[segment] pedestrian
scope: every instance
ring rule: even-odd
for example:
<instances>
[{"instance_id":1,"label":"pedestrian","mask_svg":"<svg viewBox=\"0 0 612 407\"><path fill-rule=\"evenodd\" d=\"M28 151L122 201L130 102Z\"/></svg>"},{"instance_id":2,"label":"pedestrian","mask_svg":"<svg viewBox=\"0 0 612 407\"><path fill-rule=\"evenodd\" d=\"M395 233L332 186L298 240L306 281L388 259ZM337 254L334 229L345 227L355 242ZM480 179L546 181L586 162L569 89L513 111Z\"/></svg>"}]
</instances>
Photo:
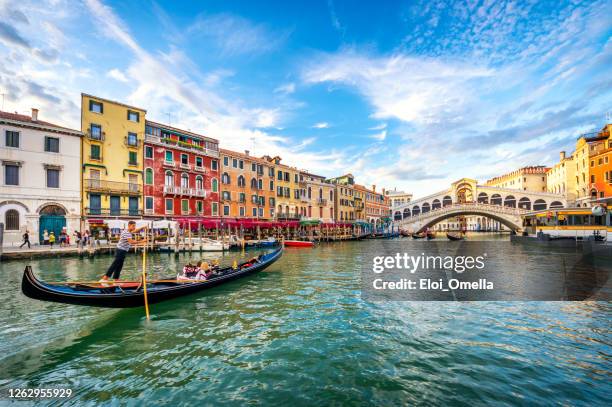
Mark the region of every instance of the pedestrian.
<instances>
[{"instance_id":1,"label":"pedestrian","mask_svg":"<svg viewBox=\"0 0 612 407\"><path fill-rule=\"evenodd\" d=\"M60 233L59 240L59 245L60 247L64 247L66 242L66 234L64 230L63 229Z\"/></svg>"},{"instance_id":2,"label":"pedestrian","mask_svg":"<svg viewBox=\"0 0 612 407\"><path fill-rule=\"evenodd\" d=\"M139 232L142 228L136 229L136 221L129 221L127 229L122 231L116 248L114 261L113 262L108 269L106 274L98 281L102 283L109 281L109 279L114 280L119 279L122 270L125 257L132 245L138 245L146 243L146 239L140 242L133 239L133 233Z\"/></svg>"},{"instance_id":3,"label":"pedestrian","mask_svg":"<svg viewBox=\"0 0 612 407\"><path fill-rule=\"evenodd\" d=\"M26 230L22 237L23 238L23 242L20 247L20 248L24 246L27 242L28 248L28 249L31 248L30 242L29 239L29 232Z\"/></svg>"},{"instance_id":4,"label":"pedestrian","mask_svg":"<svg viewBox=\"0 0 612 407\"><path fill-rule=\"evenodd\" d=\"M85 230L85 231L83 235L83 246L87 246L89 243L89 230Z\"/></svg>"},{"instance_id":5,"label":"pedestrian","mask_svg":"<svg viewBox=\"0 0 612 407\"><path fill-rule=\"evenodd\" d=\"M44 245L48 245L49 243L49 234L47 230L45 229L43 233L43 243Z\"/></svg>"},{"instance_id":6,"label":"pedestrian","mask_svg":"<svg viewBox=\"0 0 612 407\"><path fill-rule=\"evenodd\" d=\"M81 231L76 231L72 234L74 234L75 238L76 245L79 246L81 241L82 236L80 232Z\"/></svg>"},{"instance_id":7,"label":"pedestrian","mask_svg":"<svg viewBox=\"0 0 612 407\"><path fill-rule=\"evenodd\" d=\"M54 232L52 231L49 236L49 244L52 249L55 242L56 238Z\"/></svg>"}]
</instances>

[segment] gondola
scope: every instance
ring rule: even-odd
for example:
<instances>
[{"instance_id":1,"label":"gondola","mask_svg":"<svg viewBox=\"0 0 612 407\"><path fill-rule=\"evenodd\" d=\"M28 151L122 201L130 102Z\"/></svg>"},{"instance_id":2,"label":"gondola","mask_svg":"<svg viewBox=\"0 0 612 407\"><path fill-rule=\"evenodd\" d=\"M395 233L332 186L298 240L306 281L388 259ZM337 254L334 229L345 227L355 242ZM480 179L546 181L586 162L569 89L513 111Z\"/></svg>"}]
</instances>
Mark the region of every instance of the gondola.
<instances>
[{"instance_id":1,"label":"gondola","mask_svg":"<svg viewBox=\"0 0 612 407\"><path fill-rule=\"evenodd\" d=\"M445 234L449 240L454 241L465 240L465 238L463 234L454 234L449 232Z\"/></svg>"},{"instance_id":2,"label":"gondola","mask_svg":"<svg viewBox=\"0 0 612 407\"><path fill-rule=\"evenodd\" d=\"M435 239L436 236L435 232L427 232L426 234L427 240L430 240Z\"/></svg>"},{"instance_id":3,"label":"gondola","mask_svg":"<svg viewBox=\"0 0 612 407\"><path fill-rule=\"evenodd\" d=\"M426 237L426 234L424 233L413 233L412 236L413 239L422 239Z\"/></svg>"},{"instance_id":4,"label":"gondola","mask_svg":"<svg viewBox=\"0 0 612 407\"><path fill-rule=\"evenodd\" d=\"M28 297L39 300L81 305L115 308L139 307L144 305L144 295L142 286L139 282L109 283L107 287L97 283L73 283L51 284L37 279L32 270L31 266L26 266L22 281L22 291ZM175 280L176 276L163 280L154 280L147 284L147 297L150 304L172 299L200 291L239 278L256 273L268 267L282 256L283 248L281 247L274 251L257 257L255 261L250 261L239 264L237 268L227 267L219 269L213 276L206 280Z\"/></svg>"}]
</instances>

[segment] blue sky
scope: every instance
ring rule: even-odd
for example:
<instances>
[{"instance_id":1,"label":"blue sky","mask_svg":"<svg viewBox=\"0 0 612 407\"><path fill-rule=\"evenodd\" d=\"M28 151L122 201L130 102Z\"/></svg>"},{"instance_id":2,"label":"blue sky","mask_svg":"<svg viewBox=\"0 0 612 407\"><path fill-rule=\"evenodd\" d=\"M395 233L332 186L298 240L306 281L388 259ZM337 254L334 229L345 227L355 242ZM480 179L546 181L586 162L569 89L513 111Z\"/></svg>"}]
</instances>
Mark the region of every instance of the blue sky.
<instances>
[{"instance_id":1,"label":"blue sky","mask_svg":"<svg viewBox=\"0 0 612 407\"><path fill-rule=\"evenodd\" d=\"M359 183L406 190L419 196L438 191L460 177L482 180L525 165L551 165L561 150L571 150L578 135L601 128L612 109L612 44L611 1L406 1L362 2L331 0L301 2L209 1L192 2L146 1L119 2L92 0L81 2L47 0L0 3L0 90L4 95L4 110L27 113L31 107L40 107L42 119L79 128L81 91L145 107L150 118L220 139L222 147L258 154L280 154L287 163L330 177L352 171Z\"/></svg>"}]
</instances>

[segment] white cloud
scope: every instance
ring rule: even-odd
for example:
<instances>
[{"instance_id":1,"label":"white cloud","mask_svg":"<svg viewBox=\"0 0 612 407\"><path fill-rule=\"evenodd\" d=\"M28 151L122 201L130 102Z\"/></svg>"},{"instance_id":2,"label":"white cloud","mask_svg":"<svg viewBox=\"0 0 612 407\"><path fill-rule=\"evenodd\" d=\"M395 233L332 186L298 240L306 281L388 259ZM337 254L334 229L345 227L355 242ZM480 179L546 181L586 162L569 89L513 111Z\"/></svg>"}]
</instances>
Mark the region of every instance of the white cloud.
<instances>
[{"instance_id":1,"label":"white cloud","mask_svg":"<svg viewBox=\"0 0 612 407\"><path fill-rule=\"evenodd\" d=\"M383 141L385 140L387 135L387 131L385 130L382 131L376 134L370 136L370 138L371 138L378 141Z\"/></svg>"},{"instance_id":2,"label":"white cloud","mask_svg":"<svg viewBox=\"0 0 612 407\"><path fill-rule=\"evenodd\" d=\"M110 78L114 79L121 82L126 83L129 81L128 79L123 72L116 68L109 70L106 75Z\"/></svg>"},{"instance_id":3,"label":"white cloud","mask_svg":"<svg viewBox=\"0 0 612 407\"><path fill-rule=\"evenodd\" d=\"M380 124L369 128L369 130L383 130L387 128L387 124L386 123L382 123Z\"/></svg>"},{"instance_id":4,"label":"white cloud","mask_svg":"<svg viewBox=\"0 0 612 407\"><path fill-rule=\"evenodd\" d=\"M294 93L296 88L296 87L295 83L291 82L277 87L274 90L275 93L290 94Z\"/></svg>"},{"instance_id":5,"label":"white cloud","mask_svg":"<svg viewBox=\"0 0 612 407\"><path fill-rule=\"evenodd\" d=\"M312 128L321 129L329 128L330 127L329 123L325 122L318 122L312 126Z\"/></svg>"}]
</instances>

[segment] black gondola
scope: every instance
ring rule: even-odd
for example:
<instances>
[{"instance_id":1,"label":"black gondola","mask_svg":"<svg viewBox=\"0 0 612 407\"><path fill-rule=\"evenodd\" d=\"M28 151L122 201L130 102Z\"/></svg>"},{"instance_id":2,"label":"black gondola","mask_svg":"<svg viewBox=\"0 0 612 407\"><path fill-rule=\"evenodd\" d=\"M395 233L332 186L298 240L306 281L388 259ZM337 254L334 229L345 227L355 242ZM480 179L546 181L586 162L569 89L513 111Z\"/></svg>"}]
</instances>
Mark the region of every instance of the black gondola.
<instances>
[{"instance_id":1,"label":"black gondola","mask_svg":"<svg viewBox=\"0 0 612 407\"><path fill-rule=\"evenodd\" d=\"M462 235L464 234L454 234L449 232L446 235L449 240L456 241L463 240L466 238Z\"/></svg>"},{"instance_id":2,"label":"black gondola","mask_svg":"<svg viewBox=\"0 0 612 407\"><path fill-rule=\"evenodd\" d=\"M422 239L426 237L426 234L424 233L413 233L412 236L413 239Z\"/></svg>"},{"instance_id":3,"label":"black gondola","mask_svg":"<svg viewBox=\"0 0 612 407\"><path fill-rule=\"evenodd\" d=\"M58 284L49 284L37 279L32 270L31 266L26 266L22 281L22 290L25 295L31 298L40 300L72 304L103 307L120 308L138 307L144 305L144 294L141 284L130 285L118 282L105 288L99 284L68 283ZM193 293L242 277L256 273L268 267L282 256L283 248L281 247L275 251L259 256L253 263L246 262L239 264L237 268L228 267L219 269L213 277L203 281L195 280L177 281L175 275L171 279L161 280L154 280L147 284L147 297L150 304L172 299Z\"/></svg>"}]
</instances>

